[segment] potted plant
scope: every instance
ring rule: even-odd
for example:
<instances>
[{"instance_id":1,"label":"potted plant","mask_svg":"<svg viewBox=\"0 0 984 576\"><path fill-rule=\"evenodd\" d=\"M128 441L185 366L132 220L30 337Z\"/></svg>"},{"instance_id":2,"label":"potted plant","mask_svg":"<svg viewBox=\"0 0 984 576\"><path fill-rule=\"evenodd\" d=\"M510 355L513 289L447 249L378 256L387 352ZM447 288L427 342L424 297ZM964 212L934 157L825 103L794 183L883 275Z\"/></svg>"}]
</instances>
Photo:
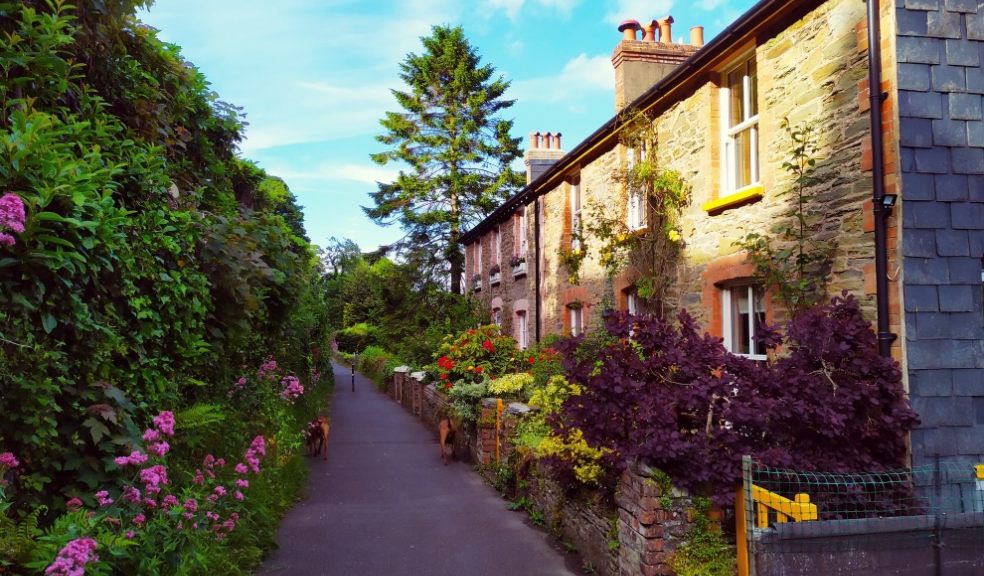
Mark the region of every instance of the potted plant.
<instances>
[{"instance_id":1,"label":"potted plant","mask_svg":"<svg viewBox=\"0 0 984 576\"><path fill-rule=\"evenodd\" d=\"M490 284L497 284L500 280L500 276L501 268L499 264L493 264L490 268L489 272L490 278Z\"/></svg>"},{"instance_id":2,"label":"potted plant","mask_svg":"<svg viewBox=\"0 0 984 576\"><path fill-rule=\"evenodd\" d=\"M518 255L513 255L510 259L510 266L511 266L513 275L516 276L520 275L526 272L526 257Z\"/></svg>"}]
</instances>

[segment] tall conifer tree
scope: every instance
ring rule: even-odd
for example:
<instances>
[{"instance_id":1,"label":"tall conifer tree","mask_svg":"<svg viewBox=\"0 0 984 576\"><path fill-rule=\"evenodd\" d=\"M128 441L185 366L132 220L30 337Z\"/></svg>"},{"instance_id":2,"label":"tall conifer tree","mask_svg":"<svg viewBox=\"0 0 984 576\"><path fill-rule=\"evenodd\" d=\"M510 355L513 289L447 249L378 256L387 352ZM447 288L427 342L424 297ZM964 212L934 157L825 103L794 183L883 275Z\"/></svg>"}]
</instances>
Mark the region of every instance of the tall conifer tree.
<instances>
[{"instance_id":1,"label":"tall conifer tree","mask_svg":"<svg viewBox=\"0 0 984 576\"><path fill-rule=\"evenodd\" d=\"M495 69L490 65L481 65L478 53L465 37L461 27L435 26L430 36L422 38L423 54L409 54L401 64L401 77L407 89L392 91L403 111L388 112L381 123L387 132L376 139L391 148L371 156L380 166L395 161L408 165L393 183L380 183L376 192L370 194L376 206L363 208L369 217L381 224L400 223L406 234L399 247L430 255L430 264L450 273L451 292L460 293L464 258L459 239L462 231L478 223L523 184L522 176L509 165L520 155L519 140L511 138L512 121L499 118L498 113L510 107L515 101L502 99L509 83L500 77L493 79Z\"/></svg>"}]
</instances>

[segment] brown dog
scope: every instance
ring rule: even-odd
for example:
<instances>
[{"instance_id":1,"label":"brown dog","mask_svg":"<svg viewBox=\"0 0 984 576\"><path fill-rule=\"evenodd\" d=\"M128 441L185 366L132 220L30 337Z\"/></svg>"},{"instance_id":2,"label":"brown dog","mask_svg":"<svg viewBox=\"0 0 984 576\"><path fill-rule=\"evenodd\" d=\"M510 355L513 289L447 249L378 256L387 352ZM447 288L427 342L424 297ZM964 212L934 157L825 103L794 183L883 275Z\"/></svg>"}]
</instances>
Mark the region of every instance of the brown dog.
<instances>
[{"instance_id":1,"label":"brown dog","mask_svg":"<svg viewBox=\"0 0 984 576\"><path fill-rule=\"evenodd\" d=\"M308 437L307 443L310 455L316 457L323 451L324 455L324 460L327 460L328 443L330 428L327 417L323 416L319 416L309 424Z\"/></svg>"},{"instance_id":2,"label":"brown dog","mask_svg":"<svg viewBox=\"0 0 984 576\"><path fill-rule=\"evenodd\" d=\"M448 463L447 454L447 448L450 447L451 454L452 458L456 460L456 455L454 447L454 440L455 430L450 417L444 416L439 422L439 442L442 460L445 465Z\"/></svg>"}]
</instances>

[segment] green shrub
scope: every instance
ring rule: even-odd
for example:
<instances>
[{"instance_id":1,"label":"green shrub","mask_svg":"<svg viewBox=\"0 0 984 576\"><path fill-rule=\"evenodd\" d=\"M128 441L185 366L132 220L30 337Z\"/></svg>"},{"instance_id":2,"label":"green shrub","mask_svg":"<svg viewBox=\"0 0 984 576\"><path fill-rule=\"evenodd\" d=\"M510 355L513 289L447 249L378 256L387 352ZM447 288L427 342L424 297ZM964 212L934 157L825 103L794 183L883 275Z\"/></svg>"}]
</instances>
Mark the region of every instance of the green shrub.
<instances>
[{"instance_id":1,"label":"green shrub","mask_svg":"<svg viewBox=\"0 0 984 576\"><path fill-rule=\"evenodd\" d=\"M362 322L336 332L335 338L339 351L350 353L358 353L367 347L373 345L377 342L377 328L373 325Z\"/></svg>"}]
</instances>

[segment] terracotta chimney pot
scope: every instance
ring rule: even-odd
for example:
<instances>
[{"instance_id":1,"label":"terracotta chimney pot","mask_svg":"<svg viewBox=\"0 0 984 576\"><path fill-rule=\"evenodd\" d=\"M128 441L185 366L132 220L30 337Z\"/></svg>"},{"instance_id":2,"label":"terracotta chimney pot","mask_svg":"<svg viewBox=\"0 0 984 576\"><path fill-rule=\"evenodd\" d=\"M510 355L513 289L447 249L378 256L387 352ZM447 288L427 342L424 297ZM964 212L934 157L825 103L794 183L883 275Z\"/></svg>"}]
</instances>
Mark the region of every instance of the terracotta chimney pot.
<instances>
[{"instance_id":1,"label":"terracotta chimney pot","mask_svg":"<svg viewBox=\"0 0 984 576\"><path fill-rule=\"evenodd\" d=\"M673 43L671 32L671 25L674 21L671 15L657 21L660 29L660 37L659 41L663 43Z\"/></svg>"},{"instance_id":2,"label":"terracotta chimney pot","mask_svg":"<svg viewBox=\"0 0 984 576\"><path fill-rule=\"evenodd\" d=\"M642 28L637 20L625 20L619 25L618 30L623 33L623 40L633 41L637 40L637 32Z\"/></svg>"},{"instance_id":3,"label":"terracotta chimney pot","mask_svg":"<svg viewBox=\"0 0 984 576\"><path fill-rule=\"evenodd\" d=\"M656 32L659 27L657 20L653 20L646 25L642 27L644 32L643 42L656 42Z\"/></svg>"},{"instance_id":4,"label":"terracotta chimney pot","mask_svg":"<svg viewBox=\"0 0 984 576\"><path fill-rule=\"evenodd\" d=\"M553 135L549 132L548 132L544 134L544 143L543 147L547 149L553 148L552 147Z\"/></svg>"},{"instance_id":5,"label":"terracotta chimney pot","mask_svg":"<svg viewBox=\"0 0 984 576\"><path fill-rule=\"evenodd\" d=\"M704 45L703 26L695 26L691 28L691 45L696 47L700 47Z\"/></svg>"},{"instance_id":6,"label":"terracotta chimney pot","mask_svg":"<svg viewBox=\"0 0 984 576\"><path fill-rule=\"evenodd\" d=\"M540 132L530 132L530 149L538 149L540 145Z\"/></svg>"},{"instance_id":7,"label":"terracotta chimney pot","mask_svg":"<svg viewBox=\"0 0 984 576\"><path fill-rule=\"evenodd\" d=\"M558 133L555 134L554 147L556 149L561 149L561 138L562 134L558 132Z\"/></svg>"}]
</instances>

